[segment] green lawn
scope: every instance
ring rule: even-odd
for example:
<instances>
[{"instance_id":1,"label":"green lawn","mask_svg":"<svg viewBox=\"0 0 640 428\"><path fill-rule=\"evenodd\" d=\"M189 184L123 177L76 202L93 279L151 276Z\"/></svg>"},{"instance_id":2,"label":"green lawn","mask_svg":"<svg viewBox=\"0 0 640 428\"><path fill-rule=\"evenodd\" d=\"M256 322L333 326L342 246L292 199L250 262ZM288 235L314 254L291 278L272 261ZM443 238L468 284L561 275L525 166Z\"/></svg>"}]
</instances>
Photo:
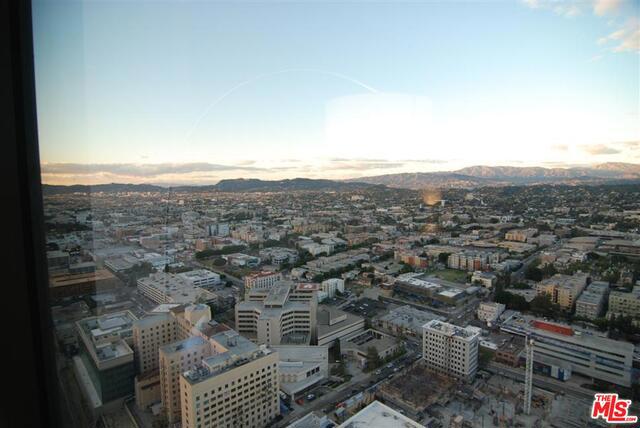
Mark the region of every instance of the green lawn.
<instances>
[{"instance_id":1,"label":"green lawn","mask_svg":"<svg viewBox=\"0 0 640 428\"><path fill-rule=\"evenodd\" d=\"M444 280L453 282L464 283L467 281L467 273L466 271L450 269L443 269L434 271L431 275Z\"/></svg>"}]
</instances>

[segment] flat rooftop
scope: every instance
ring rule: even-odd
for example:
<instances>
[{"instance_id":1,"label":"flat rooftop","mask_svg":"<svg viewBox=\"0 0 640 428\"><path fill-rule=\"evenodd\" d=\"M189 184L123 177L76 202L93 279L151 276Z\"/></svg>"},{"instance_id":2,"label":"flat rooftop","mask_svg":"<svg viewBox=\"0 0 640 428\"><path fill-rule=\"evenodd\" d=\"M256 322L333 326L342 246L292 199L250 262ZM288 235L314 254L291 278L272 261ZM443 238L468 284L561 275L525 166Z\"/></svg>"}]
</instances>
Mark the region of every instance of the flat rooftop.
<instances>
[{"instance_id":1,"label":"flat rooftop","mask_svg":"<svg viewBox=\"0 0 640 428\"><path fill-rule=\"evenodd\" d=\"M340 428L360 428L364 427L369 428L426 428L395 410L383 404L376 400L337 427Z\"/></svg>"},{"instance_id":2,"label":"flat rooftop","mask_svg":"<svg viewBox=\"0 0 640 428\"><path fill-rule=\"evenodd\" d=\"M466 328L460 327L455 325L440 321L436 320L432 320L423 326L425 329L429 329L437 331L448 336L452 336L459 337L465 339L470 339L475 336L479 336L478 332L468 327Z\"/></svg>"},{"instance_id":3,"label":"flat rooftop","mask_svg":"<svg viewBox=\"0 0 640 428\"><path fill-rule=\"evenodd\" d=\"M213 335L210 339L218 343L222 351L215 355L203 359L202 364L194 369L184 372L183 377L192 384L196 384L203 381L232 369L240 366L272 353L266 346L258 346L233 330L228 330Z\"/></svg>"},{"instance_id":4,"label":"flat rooftop","mask_svg":"<svg viewBox=\"0 0 640 428\"><path fill-rule=\"evenodd\" d=\"M90 282L105 280L115 279L115 277L112 273L105 269L96 269L95 271L84 273L61 273L50 276L49 283L51 288L68 286Z\"/></svg>"}]
</instances>

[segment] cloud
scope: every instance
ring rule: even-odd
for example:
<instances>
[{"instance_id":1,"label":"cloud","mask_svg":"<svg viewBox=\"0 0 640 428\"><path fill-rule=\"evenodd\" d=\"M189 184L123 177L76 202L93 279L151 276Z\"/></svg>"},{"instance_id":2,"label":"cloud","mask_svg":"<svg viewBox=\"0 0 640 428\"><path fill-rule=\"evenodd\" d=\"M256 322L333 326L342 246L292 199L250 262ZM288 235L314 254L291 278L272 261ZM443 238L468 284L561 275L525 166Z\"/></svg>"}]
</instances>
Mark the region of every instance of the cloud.
<instances>
[{"instance_id":1,"label":"cloud","mask_svg":"<svg viewBox=\"0 0 640 428\"><path fill-rule=\"evenodd\" d=\"M171 163L149 164L134 164L130 163L114 164L90 164L68 163L46 163L41 165L41 170L43 174L52 175L84 175L111 174L120 176L137 177L155 177L170 174L187 174L197 172L238 171L261 171L264 169L254 167L238 165L225 165L206 163L185 163L177 164Z\"/></svg>"},{"instance_id":2,"label":"cloud","mask_svg":"<svg viewBox=\"0 0 640 428\"><path fill-rule=\"evenodd\" d=\"M621 153L621 150L615 148L608 145L602 144L598 144L594 145L580 145L580 149L591 155L609 155Z\"/></svg>"},{"instance_id":3,"label":"cloud","mask_svg":"<svg viewBox=\"0 0 640 428\"><path fill-rule=\"evenodd\" d=\"M544 1L536 0L523 0L523 3L532 9L537 9L552 10L556 15L572 18L582 13L582 7L584 3L582 1L574 0L561 1L555 0L548 0Z\"/></svg>"},{"instance_id":4,"label":"cloud","mask_svg":"<svg viewBox=\"0 0 640 428\"><path fill-rule=\"evenodd\" d=\"M634 18L627 21L623 27L598 40L598 45L609 45L609 49L613 52L636 52L640 53L640 20Z\"/></svg>"},{"instance_id":5,"label":"cloud","mask_svg":"<svg viewBox=\"0 0 640 428\"><path fill-rule=\"evenodd\" d=\"M593 9L594 13L599 16L603 16L610 13L617 12L622 4L622 0L597 0L594 2Z\"/></svg>"},{"instance_id":6,"label":"cloud","mask_svg":"<svg viewBox=\"0 0 640 428\"><path fill-rule=\"evenodd\" d=\"M556 144L551 147L552 150L556 151L560 151L564 152L568 151L568 145L564 144Z\"/></svg>"},{"instance_id":7,"label":"cloud","mask_svg":"<svg viewBox=\"0 0 640 428\"><path fill-rule=\"evenodd\" d=\"M359 170L357 171L380 169L389 169L400 168L404 166L406 162L400 161L390 161L383 159L364 159L356 158L352 159L346 158L331 158L328 165L323 168L333 170Z\"/></svg>"},{"instance_id":8,"label":"cloud","mask_svg":"<svg viewBox=\"0 0 640 428\"><path fill-rule=\"evenodd\" d=\"M601 46L608 45L607 49L614 53L629 52L633 52L640 53L640 22L637 17L634 8L633 2L621 0L596 0L592 2L593 14L599 17L615 14L630 14L631 18L627 19L623 24L618 23L616 29L608 35L601 37L597 40L597 44ZM522 0L529 8L543 10L550 10L559 15L566 17L574 17L580 14L585 3L584 1L572 0L563 1L557 0L549 0L545 1L537 0ZM593 55L589 62L594 62L602 59L602 55ZM616 25L616 20L609 20L607 25Z\"/></svg>"}]
</instances>

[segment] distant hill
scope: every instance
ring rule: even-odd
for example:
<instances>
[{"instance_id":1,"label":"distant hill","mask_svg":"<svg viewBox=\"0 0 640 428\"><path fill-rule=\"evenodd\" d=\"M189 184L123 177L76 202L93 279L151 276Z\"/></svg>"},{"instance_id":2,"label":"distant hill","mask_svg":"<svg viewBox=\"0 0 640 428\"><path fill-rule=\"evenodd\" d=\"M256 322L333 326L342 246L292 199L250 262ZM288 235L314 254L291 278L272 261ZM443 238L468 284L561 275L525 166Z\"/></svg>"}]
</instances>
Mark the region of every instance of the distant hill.
<instances>
[{"instance_id":1,"label":"distant hill","mask_svg":"<svg viewBox=\"0 0 640 428\"><path fill-rule=\"evenodd\" d=\"M273 181L256 179L232 179L222 180L215 185L195 186L174 186L170 188L174 192L209 191L214 192L275 192L298 191L344 191L375 187L374 184L318 179L294 178L296 179L277 180ZM81 193L101 193L144 192L167 192L169 187L150 184L126 184L113 183L109 184L89 185L43 185L43 195Z\"/></svg>"},{"instance_id":2,"label":"distant hill","mask_svg":"<svg viewBox=\"0 0 640 428\"><path fill-rule=\"evenodd\" d=\"M595 184L615 181L640 180L640 165L625 163L605 163L587 167L559 168L496 166L473 166L449 172L405 173L356 178L347 181L384 185L389 187L415 189L430 187L450 188L455 187L469 188L486 186L526 185L543 184Z\"/></svg>"},{"instance_id":3,"label":"distant hill","mask_svg":"<svg viewBox=\"0 0 640 428\"><path fill-rule=\"evenodd\" d=\"M164 190L165 188L156 185L148 184L127 184L111 183L109 184L87 185L55 185L43 184L43 195L80 193L98 193L103 192L107 193L130 192L155 192Z\"/></svg>"}]
</instances>

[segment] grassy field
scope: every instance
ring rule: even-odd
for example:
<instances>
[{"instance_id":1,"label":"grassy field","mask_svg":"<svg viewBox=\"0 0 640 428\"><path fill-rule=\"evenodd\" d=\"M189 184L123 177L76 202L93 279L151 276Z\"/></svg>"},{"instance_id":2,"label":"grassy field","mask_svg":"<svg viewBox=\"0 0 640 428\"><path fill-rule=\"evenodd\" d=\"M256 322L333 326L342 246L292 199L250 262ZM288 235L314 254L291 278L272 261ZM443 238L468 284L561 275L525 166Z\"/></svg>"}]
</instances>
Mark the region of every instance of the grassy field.
<instances>
[{"instance_id":1,"label":"grassy field","mask_svg":"<svg viewBox=\"0 0 640 428\"><path fill-rule=\"evenodd\" d=\"M450 269L444 269L440 270L437 270L430 274L438 278L448 281L460 283L465 283L467 280L467 272L465 271Z\"/></svg>"}]
</instances>

